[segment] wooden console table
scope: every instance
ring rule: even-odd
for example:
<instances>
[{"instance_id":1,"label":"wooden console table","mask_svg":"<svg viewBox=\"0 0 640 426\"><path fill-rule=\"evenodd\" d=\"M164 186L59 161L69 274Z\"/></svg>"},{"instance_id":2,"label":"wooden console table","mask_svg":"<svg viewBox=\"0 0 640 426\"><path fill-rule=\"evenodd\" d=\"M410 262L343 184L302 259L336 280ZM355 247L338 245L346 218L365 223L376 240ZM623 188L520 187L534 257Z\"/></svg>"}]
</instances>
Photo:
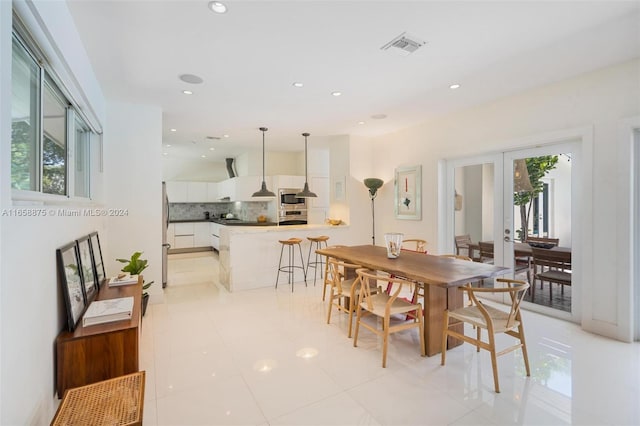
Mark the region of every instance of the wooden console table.
<instances>
[{"instance_id":1,"label":"wooden console table","mask_svg":"<svg viewBox=\"0 0 640 426\"><path fill-rule=\"evenodd\" d=\"M132 319L83 327L81 321L73 332L63 331L56 337L56 388L59 399L63 397L65 390L128 374L134 373L139 370L139 339L141 319L141 301L143 277L141 275L137 284L109 288L106 281L101 287L96 299L101 300L132 296L134 300Z\"/></svg>"}]
</instances>

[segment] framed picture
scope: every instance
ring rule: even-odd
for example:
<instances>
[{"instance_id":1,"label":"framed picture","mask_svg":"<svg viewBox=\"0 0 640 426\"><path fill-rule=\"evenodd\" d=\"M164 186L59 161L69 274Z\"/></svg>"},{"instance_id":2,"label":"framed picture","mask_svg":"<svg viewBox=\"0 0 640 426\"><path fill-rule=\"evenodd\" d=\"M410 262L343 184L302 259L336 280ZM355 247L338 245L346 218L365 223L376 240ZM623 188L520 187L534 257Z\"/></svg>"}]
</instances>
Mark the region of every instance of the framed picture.
<instances>
[{"instance_id":1,"label":"framed picture","mask_svg":"<svg viewBox=\"0 0 640 426\"><path fill-rule=\"evenodd\" d=\"M405 167L397 168L395 172L395 214L397 219L421 220L421 166L415 166L411 167Z\"/></svg>"},{"instance_id":2,"label":"framed picture","mask_svg":"<svg viewBox=\"0 0 640 426\"><path fill-rule=\"evenodd\" d=\"M337 177L333 177L332 179L333 197L335 201L344 201L346 198L346 176L339 176Z\"/></svg>"},{"instance_id":3,"label":"framed picture","mask_svg":"<svg viewBox=\"0 0 640 426\"><path fill-rule=\"evenodd\" d=\"M74 241L56 250L59 277L64 295L67 312L68 327L69 331L73 331L86 308L86 301L85 297L81 271L79 255L76 242Z\"/></svg>"},{"instance_id":4,"label":"framed picture","mask_svg":"<svg viewBox=\"0 0 640 426\"><path fill-rule=\"evenodd\" d=\"M100 243L99 239L98 232L94 232L89 235L89 239L92 256L94 263L95 275L97 282L99 288L101 284L106 277Z\"/></svg>"},{"instance_id":5,"label":"framed picture","mask_svg":"<svg viewBox=\"0 0 640 426\"><path fill-rule=\"evenodd\" d=\"M99 284L96 275L93 257L90 245L90 236L86 236L77 240L78 252L79 253L80 265L83 281L85 296L87 305L89 305L93 300L99 289Z\"/></svg>"}]
</instances>

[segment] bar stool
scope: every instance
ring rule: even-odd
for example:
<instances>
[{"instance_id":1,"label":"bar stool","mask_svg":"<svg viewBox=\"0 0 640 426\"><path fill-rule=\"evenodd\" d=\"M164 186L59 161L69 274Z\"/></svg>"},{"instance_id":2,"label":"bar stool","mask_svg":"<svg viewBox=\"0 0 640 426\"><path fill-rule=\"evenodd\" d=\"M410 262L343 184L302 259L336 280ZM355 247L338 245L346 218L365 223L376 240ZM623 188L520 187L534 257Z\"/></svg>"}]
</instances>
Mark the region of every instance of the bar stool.
<instances>
[{"instance_id":1,"label":"bar stool","mask_svg":"<svg viewBox=\"0 0 640 426\"><path fill-rule=\"evenodd\" d=\"M277 288L280 272L286 272L288 275L288 284L289 282L293 293L294 273L295 267L302 270L304 276L305 286L307 285L306 277L306 273L301 247L302 240L299 238L290 238L286 240L279 240L281 247L281 251L275 287ZM294 256L295 252L294 245L298 245L302 266L296 266ZM282 263L282 258L283 252L285 245L288 249L288 264L283 266Z\"/></svg>"},{"instance_id":2,"label":"bar stool","mask_svg":"<svg viewBox=\"0 0 640 426\"><path fill-rule=\"evenodd\" d=\"M325 263L322 256L315 252L315 258L314 262L310 261L310 256L313 249L314 251L314 242L315 244L315 250L323 248L322 244L324 243L324 247L327 248L327 241L330 237L322 235L324 236L312 237L306 237L310 242L306 270L307 276L309 272L308 270L310 266L314 268L314 287L316 282L316 272L319 264L321 269ZM320 270L321 278L323 277L322 269Z\"/></svg>"}]
</instances>

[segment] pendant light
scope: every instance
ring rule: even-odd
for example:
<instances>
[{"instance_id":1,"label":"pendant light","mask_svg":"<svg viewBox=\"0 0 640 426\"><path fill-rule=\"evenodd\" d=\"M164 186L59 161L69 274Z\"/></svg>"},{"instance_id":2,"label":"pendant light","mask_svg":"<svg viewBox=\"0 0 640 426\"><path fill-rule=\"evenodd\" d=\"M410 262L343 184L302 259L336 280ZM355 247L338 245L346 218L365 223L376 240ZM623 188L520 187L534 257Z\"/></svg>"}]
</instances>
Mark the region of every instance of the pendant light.
<instances>
[{"instance_id":1,"label":"pendant light","mask_svg":"<svg viewBox=\"0 0 640 426\"><path fill-rule=\"evenodd\" d=\"M515 159L514 162L514 192L518 193L521 192L530 192L535 191L531 184L525 159Z\"/></svg>"},{"instance_id":2,"label":"pendant light","mask_svg":"<svg viewBox=\"0 0 640 426\"><path fill-rule=\"evenodd\" d=\"M260 127L259 130L262 131L262 158L263 162L262 167L262 182L260 190L252 194L252 197L275 197L275 194L267 189L265 179L265 132L269 129L265 127Z\"/></svg>"},{"instance_id":3,"label":"pendant light","mask_svg":"<svg viewBox=\"0 0 640 426\"><path fill-rule=\"evenodd\" d=\"M308 184L307 165L307 137L311 135L305 132L301 134L305 139L305 182L303 190L295 195L296 198L314 198L318 196L309 190Z\"/></svg>"}]
</instances>

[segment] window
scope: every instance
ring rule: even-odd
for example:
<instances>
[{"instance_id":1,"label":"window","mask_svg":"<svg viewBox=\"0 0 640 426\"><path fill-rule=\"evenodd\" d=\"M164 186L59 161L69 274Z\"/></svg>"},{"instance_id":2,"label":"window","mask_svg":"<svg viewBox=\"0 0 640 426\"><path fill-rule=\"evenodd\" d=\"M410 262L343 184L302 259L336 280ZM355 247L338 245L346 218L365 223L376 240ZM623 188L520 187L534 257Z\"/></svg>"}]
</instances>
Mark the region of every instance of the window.
<instances>
[{"instance_id":1,"label":"window","mask_svg":"<svg viewBox=\"0 0 640 426\"><path fill-rule=\"evenodd\" d=\"M21 37L21 32L14 27L12 50L12 128L11 151L11 187L16 190L38 192L62 196L89 198L91 174L90 164L90 144L94 133L84 118L74 106L65 88L54 78L55 74L34 53L39 51Z\"/></svg>"}]
</instances>

